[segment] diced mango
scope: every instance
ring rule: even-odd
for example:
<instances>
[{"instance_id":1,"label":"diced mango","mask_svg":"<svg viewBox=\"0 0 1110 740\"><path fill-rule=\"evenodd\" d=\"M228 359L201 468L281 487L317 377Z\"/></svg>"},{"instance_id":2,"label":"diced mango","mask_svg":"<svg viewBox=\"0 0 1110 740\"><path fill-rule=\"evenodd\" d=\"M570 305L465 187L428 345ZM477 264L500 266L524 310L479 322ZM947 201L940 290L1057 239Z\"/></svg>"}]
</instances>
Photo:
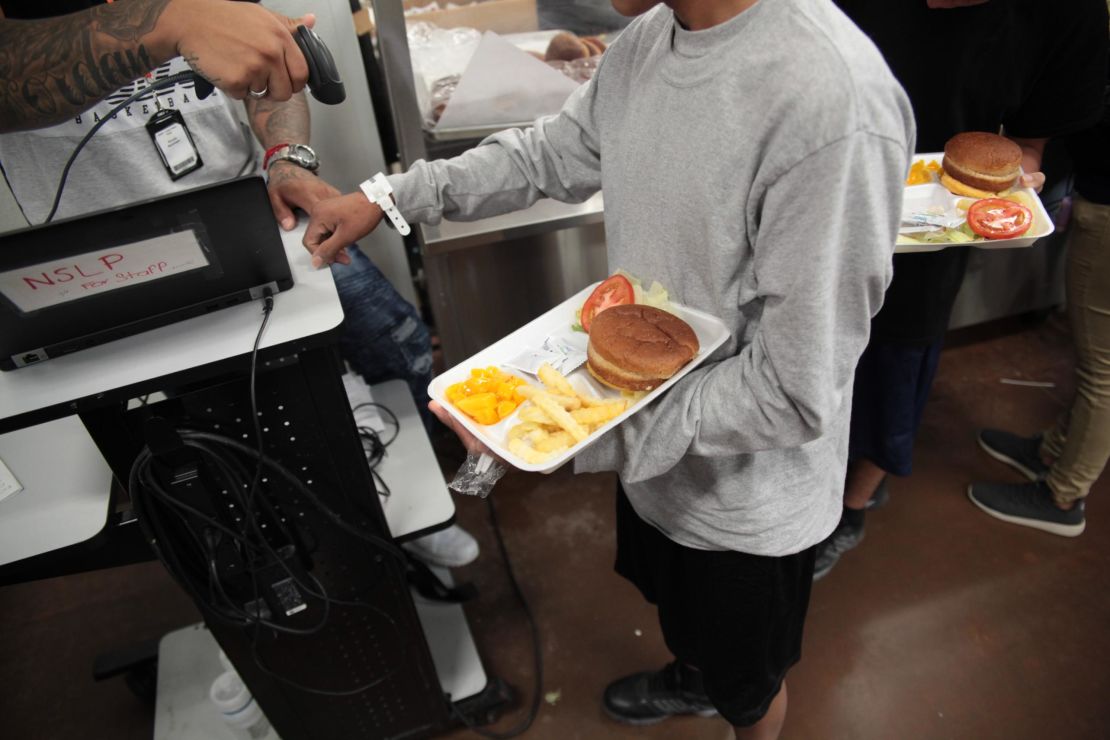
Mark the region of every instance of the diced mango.
<instances>
[{"instance_id":1,"label":"diced mango","mask_svg":"<svg viewBox=\"0 0 1110 740\"><path fill-rule=\"evenodd\" d=\"M527 383L519 377L504 372L495 366L490 366L483 368L472 368L466 380L449 386L445 392L446 399L476 421L483 424L493 424L512 414L525 399L517 389Z\"/></svg>"},{"instance_id":2,"label":"diced mango","mask_svg":"<svg viewBox=\"0 0 1110 740\"><path fill-rule=\"evenodd\" d=\"M925 184L933 182L941 169L941 165L935 160L931 160L927 162L920 160L912 164L906 179L906 185L914 185Z\"/></svg>"},{"instance_id":3,"label":"diced mango","mask_svg":"<svg viewBox=\"0 0 1110 740\"><path fill-rule=\"evenodd\" d=\"M495 408L497 401L496 395L492 393L478 393L458 400L455 405L468 414L473 415L484 409Z\"/></svg>"},{"instance_id":4,"label":"diced mango","mask_svg":"<svg viewBox=\"0 0 1110 740\"><path fill-rule=\"evenodd\" d=\"M484 408L473 416L478 423L485 425L489 425L496 424L499 420L496 410L492 408Z\"/></svg>"}]
</instances>

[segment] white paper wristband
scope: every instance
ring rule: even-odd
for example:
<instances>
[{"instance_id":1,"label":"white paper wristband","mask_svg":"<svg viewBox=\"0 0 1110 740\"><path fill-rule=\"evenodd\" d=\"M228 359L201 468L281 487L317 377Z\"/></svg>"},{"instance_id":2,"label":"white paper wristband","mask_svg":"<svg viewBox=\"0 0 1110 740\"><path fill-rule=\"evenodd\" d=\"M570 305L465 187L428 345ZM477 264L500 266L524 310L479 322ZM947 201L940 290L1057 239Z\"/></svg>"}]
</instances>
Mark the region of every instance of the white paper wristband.
<instances>
[{"instance_id":1,"label":"white paper wristband","mask_svg":"<svg viewBox=\"0 0 1110 740\"><path fill-rule=\"evenodd\" d=\"M399 233L407 236L412 230L398 210L392 198L393 189L383 173L379 173L360 184L360 188L369 200L379 206Z\"/></svg>"}]
</instances>

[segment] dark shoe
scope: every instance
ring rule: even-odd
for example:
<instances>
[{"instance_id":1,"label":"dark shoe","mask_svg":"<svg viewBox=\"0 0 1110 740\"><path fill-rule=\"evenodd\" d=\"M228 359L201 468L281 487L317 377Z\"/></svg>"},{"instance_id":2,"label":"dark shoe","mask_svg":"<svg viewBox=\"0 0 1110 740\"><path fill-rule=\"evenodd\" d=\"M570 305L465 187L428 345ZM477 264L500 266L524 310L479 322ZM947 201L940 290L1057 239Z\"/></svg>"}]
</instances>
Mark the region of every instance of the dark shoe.
<instances>
[{"instance_id":1,"label":"dark shoe","mask_svg":"<svg viewBox=\"0 0 1110 740\"><path fill-rule=\"evenodd\" d=\"M1085 528L1084 501L1078 500L1070 511L1061 510L1054 503L1051 491L1046 483L1041 482L1019 484L999 483L981 483L969 485L968 496L973 503L988 514L1001 520L1034 528L1062 536L1075 537L1081 534Z\"/></svg>"},{"instance_id":2,"label":"dark shoe","mask_svg":"<svg viewBox=\"0 0 1110 740\"><path fill-rule=\"evenodd\" d=\"M865 511L871 511L879 509L888 502L890 496L886 479L885 477L875 490L865 506Z\"/></svg>"},{"instance_id":3,"label":"dark shoe","mask_svg":"<svg viewBox=\"0 0 1110 740\"><path fill-rule=\"evenodd\" d=\"M819 580L829 573L844 553L855 547L862 541L864 534L864 528L862 524L855 526L842 520L834 531L823 541L817 545L816 560L814 575L814 581Z\"/></svg>"},{"instance_id":4,"label":"dark shoe","mask_svg":"<svg viewBox=\"0 0 1110 740\"><path fill-rule=\"evenodd\" d=\"M613 681L605 690L603 700L604 711L614 720L630 725L648 725L657 723L672 716L693 714L704 717L717 716L717 711L704 693L700 673L673 661L659 671L638 673Z\"/></svg>"},{"instance_id":5,"label":"dark shoe","mask_svg":"<svg viewBox=\"0 0 1110 740\"><path fill-rule=\"evenodd\" d=\"M984 429L979 432L978 438L980 446L990 456L1014 468L1032 481L1044 480L1049 471L1049 466L1045 465L1040 456L1040 450L1043 434L1032 437L1022 437L1002 430Z\"/></svg>"}]
</instances>

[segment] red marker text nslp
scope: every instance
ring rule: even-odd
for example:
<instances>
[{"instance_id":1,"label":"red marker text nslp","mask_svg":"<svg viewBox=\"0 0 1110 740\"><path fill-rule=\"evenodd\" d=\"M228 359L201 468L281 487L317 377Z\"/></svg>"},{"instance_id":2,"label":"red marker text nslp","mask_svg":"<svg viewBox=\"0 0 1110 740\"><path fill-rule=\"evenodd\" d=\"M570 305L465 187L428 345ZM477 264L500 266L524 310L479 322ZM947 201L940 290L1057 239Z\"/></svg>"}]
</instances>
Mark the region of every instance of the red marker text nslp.
<instances>
[{"instance_id":1,"label":"red marker text nslp","mask_svg":"<svg viewBox=\"0 0 1110 740\"><path fill-rule=\"evenodd\" d=\"M26 276L22 278L25 284L33 290L37 290L41 287L51 286L69 282L79 277L86 278L92 278L111 270L112 266L124 259L123 255L115 253L106 253L83 264L76 263L40 273L41 277L37 276Z\"/></svg>"}]
</instances>

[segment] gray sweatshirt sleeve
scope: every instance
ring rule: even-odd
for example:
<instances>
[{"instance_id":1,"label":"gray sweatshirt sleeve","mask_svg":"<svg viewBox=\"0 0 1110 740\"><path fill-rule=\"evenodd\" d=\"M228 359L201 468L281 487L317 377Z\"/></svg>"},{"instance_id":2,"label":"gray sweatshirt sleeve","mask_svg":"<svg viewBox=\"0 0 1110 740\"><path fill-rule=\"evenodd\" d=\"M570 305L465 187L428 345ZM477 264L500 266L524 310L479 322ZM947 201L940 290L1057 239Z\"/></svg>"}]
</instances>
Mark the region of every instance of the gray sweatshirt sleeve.
<instances>
[{"instance_id":1,"label":"gray sweatshirt sleeve","mask_svg":"<svg viewBox=\"0 0 1110 740\"><path fill-rule=\"evenodd\" d=\"M559 114L537 120L530 130L511 129L490 136L473 149L450 160L418 161L404 174L389 176L398 208L408 221L436 224L443 218L458 221L476 220L526 208L544 196L568 203L583 202L601 189L600 150L596 121L597 83L602 71L600 67L593 80L572 93Z\"/></svg>"},{"instance_id":2,"label":"gray sweatshirt sleeve","mask_svg":"<svg viewBox=\"0 0 1110 740\"><path fill-rule=\"evenodd\" d=\"M654 478L670 470L683 456L726 456L800 446L823 435L830 422L840 417L851 390L855 366L869 336L870 320L879 309L892 273L892 256L909 153L904 143L861 131L839 140L807 156L767 187L755 215L758 230L753 249L763 319L751 341L733 356L688 374L650 407L639 412L579 456L575 471L617 470L625 482L634 483Z\"/></svg>"}]
</instances>

